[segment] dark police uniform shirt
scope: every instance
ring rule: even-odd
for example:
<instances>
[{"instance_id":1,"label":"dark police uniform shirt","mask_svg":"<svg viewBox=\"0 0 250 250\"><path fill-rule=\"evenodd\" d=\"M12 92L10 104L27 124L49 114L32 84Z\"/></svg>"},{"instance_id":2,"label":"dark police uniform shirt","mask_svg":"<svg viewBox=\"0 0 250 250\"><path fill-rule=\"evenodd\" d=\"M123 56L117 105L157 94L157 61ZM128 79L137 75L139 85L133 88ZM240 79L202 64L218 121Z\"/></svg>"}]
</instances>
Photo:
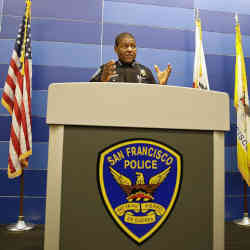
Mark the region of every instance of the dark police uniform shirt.
<instances>
[{"instance_id":1,"label":"dark police uniform shirt","mask_svg":"<svg viewBox=\"0 0 250 250\"><path fill-rule=\"evenodd\" d=\"M153 75L150 69L142 65L135 61L131 64L125 64L120 61L116 61L116 73L110 80L110 82L118 82L139 83L147 83L152 84L156 83ZM102 65L92 77L90 81L91 82L101 82L101 77L104 65Z\"/></svg>"}]
</instances>

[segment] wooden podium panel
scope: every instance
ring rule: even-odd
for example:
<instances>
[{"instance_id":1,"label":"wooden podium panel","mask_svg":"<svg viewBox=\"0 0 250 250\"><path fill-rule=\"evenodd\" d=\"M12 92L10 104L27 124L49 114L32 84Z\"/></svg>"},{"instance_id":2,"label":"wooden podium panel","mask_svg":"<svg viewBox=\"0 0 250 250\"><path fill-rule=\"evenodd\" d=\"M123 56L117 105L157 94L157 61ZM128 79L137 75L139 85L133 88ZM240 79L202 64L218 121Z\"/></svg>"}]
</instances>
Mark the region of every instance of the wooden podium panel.
<instances>
[{"instance_id":1,"label":"wooden podium panel","mask_svg":"<svg viewBox=\"0 0 250 250\"><path fill-rule=\"evenodd\" d=\"M123 113L128 119L128 124L119 125L114 116L113 120L107 122L101 119L105 126L101 126L97 116L96 121L92 121L92 114L81 114L81 106L77 108L80 117L86 121L74 124L71 113L72 122L68 122L67 111L63 114L62 122L48 121L50 125L49 157L45 233L45 250L89 249L146 249L160 249L191 250L195 249L210 250L224 250L224 132L229 126L229 106L226 102L224 112L225 124L221 125L217 122L209 123L207 129L196 127L192 129L188 127L192 122L186 122L187 129L180 129L181 125L177 125L177 129L172 128L174 122L170 121L170 128L166 124L173 111L166 107L166 116L159 118L158 126L154 127L145 117L145 127L139 119L134 121L129 118L130 114ZM156 141L170 146L182 154L182 180L179 193L173 209L166 220L157 231L139 246L121 230L106 209L99 190L97 178L97 167L99 153L109 146L124 141L138 138ZM131 88L138 88L138 95L148 91L157 99L154 89L132 84ZM82 83L82 96L87 88L95 88L97 84L92 86ZM191 98L186 106L194 105L195 100ZM168 100L168 87L162 89ZM127 109L135 107L135 103L126 104ZM190 119L194 121L196 115L190 112ZM226 100L225 95L217 97ZM119 102L117 109L121 111L124 107L119 107ZM136 126L131 126L132 122L137 122ZM128 84L122 88L130 88ZM206 113L206 103L203 109ZM65 88L62 84L59 88ZM120 94L124 95L124 89ZM179 117L177 124L181 122ZM184 110L178 107L179 111ZM51 105L49 100L49 110ZM115 125L111 127L113 121ZM182 88L177 89L181 92ZM109 88L114 85L110 84Z\"/></svg>"}]
</instances>

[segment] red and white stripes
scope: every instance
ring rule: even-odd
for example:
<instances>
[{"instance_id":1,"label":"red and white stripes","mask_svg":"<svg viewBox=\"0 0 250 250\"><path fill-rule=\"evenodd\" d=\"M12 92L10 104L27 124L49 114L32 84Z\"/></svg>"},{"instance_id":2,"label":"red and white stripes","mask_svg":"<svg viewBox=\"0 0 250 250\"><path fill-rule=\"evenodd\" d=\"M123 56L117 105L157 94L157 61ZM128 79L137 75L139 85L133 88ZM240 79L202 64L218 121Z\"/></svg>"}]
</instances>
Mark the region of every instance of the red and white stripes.
<instances>
[{"instance_id":1,"label":"red and white stripes","mask_svg":"<svg viewBox=\"0 0 250 250\"><path fill-rule=\"evenodd\" d=\"M27 158L31 155L32 151L32 144L31 121L31 89L32 67L31 59L26 57L24 63L24 74L22 74L20 60L15 50L14 49L12 56L8 72L8 75L6 80L2 97L2 102L3 106L7 109L12 116L12 120L10 132L9 158L8 161L8 174L9 178L14 178L22 174L22 168L28 165Z\"/></svg>"}]
</instances>

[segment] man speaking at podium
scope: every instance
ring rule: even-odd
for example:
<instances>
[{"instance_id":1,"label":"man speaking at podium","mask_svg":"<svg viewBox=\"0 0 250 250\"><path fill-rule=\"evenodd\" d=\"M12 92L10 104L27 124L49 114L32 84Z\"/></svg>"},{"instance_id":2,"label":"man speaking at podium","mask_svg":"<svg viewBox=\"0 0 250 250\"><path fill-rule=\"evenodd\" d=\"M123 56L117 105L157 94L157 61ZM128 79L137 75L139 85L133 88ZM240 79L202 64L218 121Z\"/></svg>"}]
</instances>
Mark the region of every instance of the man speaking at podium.
<instances>
[{"instance_id":1,"label":"man speaking at podium","mask_svg":"<svg viewBox=\"0 0 250 250\"><path fill-rule=\"evenodd\" d=\"M92 77L90 81L93 82L118 82L141 83L148 83L152 84L156 83L153 75L150 69L139 63L135 61L137 51L136 47L136 43L135 39L133 35L129 33L121 33L116 37L114 49L117 55L119 60L117 61L112 60L105 64L100 67L97 71ZM157 74L158 82L162 85L166 84L172 69L169 63L168 66L164 71L160 71L157 65L154 66Z\"/></svg>"}]
</instances>

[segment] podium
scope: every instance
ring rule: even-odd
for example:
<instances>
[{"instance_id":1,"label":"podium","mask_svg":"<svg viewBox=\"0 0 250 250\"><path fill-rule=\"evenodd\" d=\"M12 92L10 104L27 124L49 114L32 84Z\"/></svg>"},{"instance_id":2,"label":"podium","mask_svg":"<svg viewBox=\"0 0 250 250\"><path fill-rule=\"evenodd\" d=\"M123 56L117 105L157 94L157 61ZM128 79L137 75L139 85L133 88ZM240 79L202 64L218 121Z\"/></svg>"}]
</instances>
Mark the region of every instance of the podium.
<instances>
[{"instance_id":1,"label":"podium","mask_svg":"<svg viewBox=\"0 0 250 250\"><path fill-rule=\"evenodd\" d=\"M227 93L161 85L120 83L56 83L50 85L48 93L47 122L50 126L47 189L45 233L44 250L91 250L104 249L117 250L138 249L145 250L154 249L161 250L165 249L186 250L224 250L224 132L229 130L230 126L229 113L229 98ZM98 183L98 166L101 152L107 148L131 140L145 140L165 144L181 155L181 162L182 176L174 204L164 222L144 241L138 244L120 226L107 208ZM120 171L112 169L114 175Z\"/></svg>"}]
</instances>

